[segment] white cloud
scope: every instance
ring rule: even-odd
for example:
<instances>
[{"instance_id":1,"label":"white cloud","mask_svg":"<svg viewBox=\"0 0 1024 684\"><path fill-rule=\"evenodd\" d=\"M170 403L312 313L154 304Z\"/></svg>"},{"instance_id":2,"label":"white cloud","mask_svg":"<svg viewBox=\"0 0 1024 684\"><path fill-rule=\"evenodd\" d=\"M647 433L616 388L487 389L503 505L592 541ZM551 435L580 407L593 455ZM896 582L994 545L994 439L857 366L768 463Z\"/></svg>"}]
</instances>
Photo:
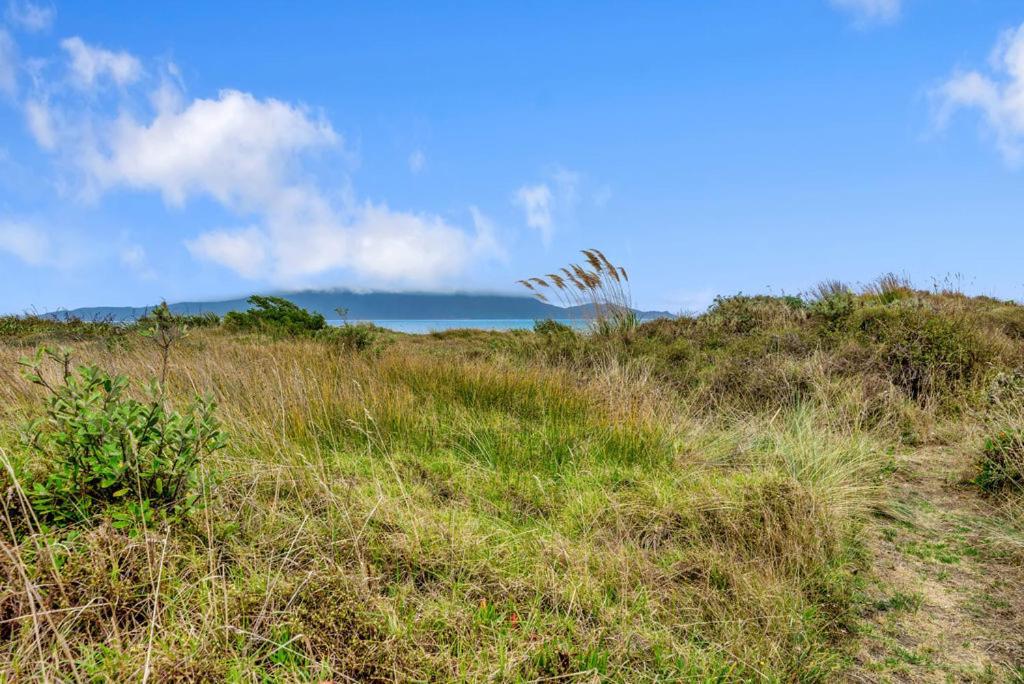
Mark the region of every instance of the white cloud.
<instances>
[{"instance_id":1,"label":"white cloud","mask_svg":"<svg viewBox=\"0 0 1024 684\"><path fill-rule=\"evenodd\" d=\"M9 218L0 218L0 253L5 252L12 255L30 266L51 268L64 271L74 269L103 255L103 247L88 242L84 242L72 231L56 231L41 227L37 221Z\"/></svg>"},{"instance_id":2,"label":"white cloud","mask_svg":"<svg viewBox=\"0 0 1024 684\"><path fill-rule=\"evenodd\" d=\"M139 277L146 280L150 280L156 278L156 273L150 265L147 253L144 247L138 244L130 244L122 247L118 255L120 262L135 273Z\"/></svg>"},{"instance_id":3,"label":"white cloud","mask_svg":"<svg viewBox=\"0 0 1024 684\"><path fill-rule=\"evenodd\" d=\"M38 266L47 264L52 258L51 242L47 234L34 226L24 222L0 219L0 251L8 252L29 265Z\"/></svg>"},{"instance_id":4,"label":"white cloud","mask_svg":"<svg viewBox=\"0 0 1024 684\"><path fill-rule=\"evenodd\" d=\"M37 32L51 28L56 13L55 7L48 5L36 4L27 0L9 0L6 15L11 23L27 31Z\"/></svg>"},{"instance_id":5,"label":"white cloud","mask_svg":"<svg viewBox=\"0 0 1024 684\"><path fill-rule=\"evenodd\" d=\"M521 186L512 196L513 204L523 209L526 226L538 230L545 245L550 243L558 224L573 220L575 208L580 202L580 192L583 181L580 173L558 166L547 173L547 181Z\"/></svg>"},{"instance_id":6,"label":"white cloud","mask_svg":"<svg viewBox=\"0 0 1024 684\"><path fill-rule=\"evenodd\" d=\"M523 209L527 226L539 230L545 243L549 243L553 232L554 226L552 214L553 194L547 184L539 184L535 185L522 186L515 193L514 202Z\"/></svg>"},{"instance_id":7,"label":"white cloud","mask_svg":"<svg viewBox=\"0 0 1024 684\"><path fill-rule=\"evenodd\" d=\"M963 71L955 73L933 93L940 104L937 120L938 126L943 127L958 109L976 109L981 114L988 130L994 135L996 144L1006 160L1012 163L1020 162L1024 151L1024 24L1017 28L1006 32L1000 37L990 58L993 74L986 75L976 71Z\"/></svg>"},{"instance_id":8,"label":"white cloud","mask_svg":"<svg viewBox=\"0 0 1024 684\"><path fill-rule=\"evenodd\" d=\"M902 0L830 0L831 5L851 14L858 25L864 26L872 24L885 24L894 22L898 19L901 11Z\"/></svg>"},{"instance_id":9,"label":"white cloud","mask_svg":"<svg viewBox=\"0 0 1024 684\"><path fill-rule=\"evenodd\" d=\"M433 282L440 274L462 269L473 252L473 239L467 234L435 215L391 211L387 206L368 203L356 212L355 220L349 230L352 236L351 256L355 270L381 280L404 280L421 283Z\"/></svg>"},{"instance_id":10,"label":"white cloud","mask_svg":"<svg viewBox=\"0 0 1024 684\"><path fill-rule=\"evenodd\" d=\"M403 282L418 284L434 283L444 276L461 270L473 256L493 256L500 253L486 224L476 223L476 236L465 232L436 215L395 211L385 205L367 202L344 214L322 207L324 214L318 217L312 212L311 221L298 224L292 220L309 213L311 206L297 207L298 214L271 215L266 225L233 230L217 230L206 233L186 243L190 252L197 257L226 267L245 277L269 279L286 284L301 284L309 277L337 269L349 269L375 283Z\"/></svg>"},{"instance_id":11,"label":"white cloud","mask_svg":"<svg viewBox=\"0 0 1024 684\"><path fill-rule=\"evenodd\" d=\"M17 89L17 61L15 45L13 40L7 32L0 28L0 94L5 94L9 96L13 96Z\"/></svg>"},{"instance_id":12,"label":"white cloud","mask_svg":"<svg viewBox=\"0 0 1024 684\"><path fill-rule=\"evenodd\" d=\"M249 94L226 89L215 99L197 99L180 111L161 111L150 124L140 123L127 115L119 119L108 142L109 152L89 161L90 171L104 185L122 184L137 188L158 190L170 204L181 205L189 195L204 193L212 196L223 204L238 208L251 208L267 205L279 191L298 154L309 149L334 145L341 140L327 122L310 118L306 110L274 99L258 100Z\"/></svg>"},{"instance_id":13,"label":"white cloud","mask_svg":"<svg viewBox=\"0 0 1024 684\"><path fill-rule=\"evenodd\" d=\"M139 80L143 71L140 61L128 52L115 52L89 45L77 36L62 41L61 46L70 56L70 67L74 84L85 90L92 90L101 79L108 78L121 88Z\"/></svg>"},{"instance_id":14,"label":"white cloud","mask_svg":"<svg viewBox=\"0 0 1024 684\"><path fill-rule=\"evenodd\" d=\"M122 115L101 148L83 160L85 168L102 189L119 185L159 191L168 203L179 206L195 195L208 195L239 215L256 215L257 223L241 229L220 229L203 233L185 244L195 257L224 266L245 277L298 285L317 275L337 269L349 269L366 278L381 282L429 283L464 267L472 256L485 251L475 236L432 214L396 211L379 202L331 201L314 180L302 173L302 155L321 149L340 148L341 138L326 121L311 115L307 109L276 100L258 100L248 93L226 90L215 99L196 99L183 108L164 107L148 124Z\"/></svg>"},{"instance_id":15,"label":"white cloud","mask_svg":"<svg viewBox=\"0 0 1024 684\"><path fill-rule=\"evenodd\" d=\"M53 150L58 143L51 111L46 103L36 100L27 100L24 106L26 120L32 136L41 147L48 150Z\"/></svg>"},{"instance_id":16,"label":"white cloud","mask_svg":"<svg viewBox=\"0 0 1024 684\"><path fill-rule=\"evenodd\" d=\"M473 250L476 254L495 257L503 261L507 260L507 255L498 239L496 227L492 219L487 216L476 206L471 206L470 211L476 235L473 246Z\"/></svg>"},{"instance_id":17,"label":"white cloud","mask_svg":"<svg viewBox=\"0 0 1024 684\"><path fill-rule=\"evenodd\" d=\"M344 268L365 280L364 285L434 284L468 266L474 258L501 256L491 222L471 208L472 227L462 227L437 214L393 209L383 202L357 198L344 176L327 183L317 172L314 156L330 155L335 160L344 155L343 140L323 115L301 105L227 89L210 98L188 99L177 68L169 63L156 73L145 74L137 58L89 46L77 37L61 43L70 56L71 82L47 82L42 69L32 95L23 104L27 125L38 144L61 158L61 167L81 173L66 183L81 186L84 197L95 200L105 191L121 188L156 192L171 206L182 209L195 198L210 198L237 217L239 225L198 232L184 244L195 259L220 265L244 277L295 287L321 282L324 275ZM141 275L153 272L143 248L137 244L106 252ZM92 93L103 82L120 85L118 116L105 116ZM410 157L410 169L424 168L425 155Z\"/></svg>"},{"instance_id":18,"label":"white cloud","mask_svg":"<svg viewBox=\"0 0 1024 684\"><path fill-rule=\"evenodd\" d=\"M257 278L262 275L266 260L265 236L257 226L232 231L226 230L212 231L186 242L187 249L196 257L228 268L247 278Z\"/></svg>"},{"instance_id":19,"label":"white cloud","mask_svg":"<svg viewBox=\"0 0 1024 684\"><path fill-rule=\"evenodd\" d=\"M412 173L417 174L425 168L426 162L425 154L420 150L418 149L410 154L408 161L409 168Z\"/></svg>"}]
</instances>

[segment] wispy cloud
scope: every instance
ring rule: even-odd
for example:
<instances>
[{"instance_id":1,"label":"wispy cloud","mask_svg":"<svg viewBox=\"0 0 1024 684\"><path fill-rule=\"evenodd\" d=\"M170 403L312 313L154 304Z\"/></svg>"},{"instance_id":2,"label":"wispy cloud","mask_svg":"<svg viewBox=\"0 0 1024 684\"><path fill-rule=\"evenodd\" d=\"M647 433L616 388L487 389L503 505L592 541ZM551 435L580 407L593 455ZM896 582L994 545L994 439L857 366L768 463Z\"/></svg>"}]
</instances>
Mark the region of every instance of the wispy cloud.
<instances>
[{"instance_id":1,"label":"wispy cloud","mask_svg":"<svg viewBox=\"0 0 1024 684\"><path fill-rule=\"evenodd\" d=\"M39 4L25 0L10 0L7 7L6 16L10 23L24 30L31 32L38 32L46 30L52 26L57 11L51 4Z\"/></svg>"},{"instance_id":2,"label":"wispy cloud","mask_svg":"<svg viewBox=\"0 0 1024 684\"><path fill-rule=\"evenodd\" d=\"M524 211L527 226L539 230L546 245L550 242L554 228L554 223L552 214L553 208L553 193L547 184L521 186L514 195L514 203Z\"/></svg>"},{"instance_id":3,"label":"wispy cloud","mask_svg":"<svg viewBox=\"0 0 1024 684\"><path fill-rule=\"evenodd\" d=\"M0 28L0 94L12 97L17 93L17 57L15 44L9 33Z\"/></svg>"},{"instance_id":4,"label":"wispy cloud","mask_svg":"<svg viewBox=\"0 0 1024 684\"><path fill-rule=\"evenodd\" d=\"M39 100L32 99L25 101L24 110L27 124L30 132L39 146L48 150L55 149L57 142L57 138L51 111L45 102Z\"/></svg>"},{"instance_id":5,"label":"wispy cloud","mask_svg":"<svg viewBox=\"0 0 1024 684\"><path fill-rule=\"evenodd\" d=\"M16 257L27 264L37 266L44 265L51 261L52 253L49 236L42 230L26 222L0 219L0 251L6 252Z\"/></svg>"},{"instance_id":6,"label":"wispy cloud","mask_svg":"<svg viewBox=\"0 0 1024 684\"><path fill-rule=\"evenodd\" d=\"M266 238L260 227L252 226L246 228L210 231L186 242L187 249L197 258L224 266L247 278L258 278L266 267L267 255Z\"/></svg>"},{"instance_id":7,"label":"wispy cloud","mask_svg":"<svg viewBox=\"0 0 1024 684\"><path fill-rule=\"evenodd\" d=\"M579 201L582 179L580 173L561 167L556 167L543 182L524 185L517 189L512 198L513 203L523 211L526 225L540 232L544 245L550 244L556 229L556 218L564 219L570 217Z\"/></svg>"},{"instance_id":8,"label":"wispy cloud","mask_svg":"<svg viewBox=\"0 0 1024 684\"><path fill-rule=\"evenodd\" d=\"M143 246L139 244L129 244L122 247L119 251L118 257L122 265L134 273L140 278L144 280L150 280L155 279L157 274L150 264L147 252Z\"/></svg>"},{"instance_id":9,"label":"wispy cloud","mask_svg":"<svg viewBox=\"0 0 1024 684\"><path fill-rule=\"evenodd\" d=\"M902 0L828 0L832 6L849 14L853 19L856 25L863 27L879 24L891 24L899 18L902 7Z\"/></svg>"},{"instance_id":10,"label":"wispy cloud","mask_svg":"<svg viewBox=\"0 0 1024 684\"><path fill-rule=\"evenodd\" d=\"M939 128L944 127L955 112L962 109L975 110L980 113L986 129L994 138L996 146L1007 161L1014 164L1020 163L1024 154L1024 24L1016 28L1005 32L999 37L989 59L992 73L986 74L976 70L957 71L932 93L938 104L936 121Z\"/></svg>"},{"instance_id":11,"label":"wispy cloud","mask_svg":"<svg viewBox=\"0 0 1024 684\"><path fill-rule=\"evenodd\" d=\"M408 165L411 172L418 175L426 166L426 157L422 150L417 149L411 153L408 159Z\"/></svg>"},{"instance_id":12,"label":"wispy cloud","mask_svg":"<svg viewBox=\"0 0 1024 684\"><path fill-rule=\"evenodd\" d=\"M71 72L78 87L88 90L93 88L104 79L108 78L117 85L122 87L138 81L142 74L142 63L132 54L122 51L116 52L87 44L79 36L62 40L61 46L69 55Z\"/></svg>"}]
</instances>

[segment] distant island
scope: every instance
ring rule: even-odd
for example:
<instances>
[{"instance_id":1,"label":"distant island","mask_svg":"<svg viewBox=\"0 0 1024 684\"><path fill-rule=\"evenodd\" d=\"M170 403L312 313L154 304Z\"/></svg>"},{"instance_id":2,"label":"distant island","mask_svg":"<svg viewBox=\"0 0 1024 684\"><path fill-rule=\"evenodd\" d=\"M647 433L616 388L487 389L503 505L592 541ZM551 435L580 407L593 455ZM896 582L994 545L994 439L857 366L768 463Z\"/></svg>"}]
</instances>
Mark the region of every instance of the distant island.
<instances>
[{"instance_id":1,"label":"distant island","mask_svg":"<svg viewBox=\"0 0 1024 684\"><path fill-rule=\"evenodd\" d=\"M344 290L305 291L271 293L286 299L307 310L321 314L330 320L338 320L338 309L344 309L348 320L502 320L531 319L585 319L593 316L590 307L559 307L525 296L493 294L455 293L417 293L373 292L361 293ZM45 316L53 318L71 317L87 320L133 321L149 312L156 304L141 307L96 306L49 312ZM245 297L218 301L192 301L169 303L170 311L179 314L195 314L212 313L222 316L230 311L243 311L250 307ZM635 311L640 319L674 317L668 311Z\"/></svg>"}]
</instances>

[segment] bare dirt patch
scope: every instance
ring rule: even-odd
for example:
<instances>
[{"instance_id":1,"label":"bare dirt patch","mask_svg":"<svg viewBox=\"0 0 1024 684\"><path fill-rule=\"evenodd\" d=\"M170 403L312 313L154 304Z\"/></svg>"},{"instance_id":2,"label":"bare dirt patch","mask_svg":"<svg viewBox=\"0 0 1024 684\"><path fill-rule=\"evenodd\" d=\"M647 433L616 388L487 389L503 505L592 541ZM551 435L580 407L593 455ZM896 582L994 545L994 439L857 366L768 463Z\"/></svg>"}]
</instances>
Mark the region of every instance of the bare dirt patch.
<instances>
[{"instance_id":1,"label":"bare dirt patch","mask_svg":"<svg viewBox=\"0 0 1024 684\"><path fill-rule=\"evenodd\" d=\"M999 510L962 479L966 460L953 449L921 449L901 459L894 481L890 506L869 530L876 576L868 592L870 599L861 627L862 635L849 678L853 681L878 682L939 682L952 681L985 682L1024 681L1024 569L1018 550L1006 548L992 535L991 524Z\"/></svg>"}]
</instances>

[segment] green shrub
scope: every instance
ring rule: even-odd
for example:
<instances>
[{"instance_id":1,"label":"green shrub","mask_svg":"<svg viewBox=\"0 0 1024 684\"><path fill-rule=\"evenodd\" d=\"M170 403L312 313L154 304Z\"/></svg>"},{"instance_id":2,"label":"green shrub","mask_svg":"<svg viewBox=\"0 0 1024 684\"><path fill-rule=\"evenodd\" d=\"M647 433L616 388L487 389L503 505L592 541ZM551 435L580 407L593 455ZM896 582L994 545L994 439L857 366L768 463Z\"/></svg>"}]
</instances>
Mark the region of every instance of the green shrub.
<instances>
[{"instance_id":1,"label":"green shrub","mask_svg":"<svg viewBox=\"0 0 1024 684\"><path fill-rule=\"evenodd\" d=\"M589 338L580 334L570 326L551 319L535 320L533 329L534 333L528 342L535 352L548 361L555 363L566 362L570 363L582 361L588 350L601 346L597 337Z\"/></svg>"},{"instance_id":2,"label":"green shrub","mask_svg":"<svg viewBox=\"0 0 1024 684\"><path fill-rule=\"evenodd\" d=\"M921 307L891 306L870 306L860 310L854 320L863 340L874 346L881 359L892 382L906 391L913 399L921 401L952 391L961 390L981 379L987 371L993 356L991 348L962 318Z\"/></svg>"},{"instance_id":3,"label":"green shrub","mask_svg":"<svg viewBox=\"0 0 1024 684\"><path fill-rule=\"evenodd\" d=\"M912 297L915 293L909 280L905 277L889 272L878 277L871 283L864 288L864 296L870 298L883 305L889 304Z\"/></svg>"},{"instance_id":4,"label":"green shrub","mask_svg":"<svg viewBox=\"0 0 1024 684\"><path fill-rule=\"evenodd\" d=\"M813 390L806 369L795 357L772 349L772 340L762 335L749 338L750 344L733 345L726 352L718 354L705 373L705 391L714 406L732 405L752 410L776 409L783 406L793 406L808 398Z\"/></svg>"},{"instance_id":5,"label":"green shrub","mask_svg":"<svg viewBox=\"0 0 1024 684\"><path fill-rule=\"evenodd\" d=\"M285 299L277 297L253 295L247 300L253 307L243 312L229 312L224 319L224 325L230 329L260 332L271 334L294 336L313 334L326 327L326 320L321 314L310 312Z\"/></svg>"},{"instance_id":6,"label":"green shrub","mask_svg":"<svg viewBox=\"0 0 1024 684\"><path fill-rule=\"evenodd\" d=\"M728 333L737 334L746 334L756 330L788 323L799 320L804 316L802 299L790 296L778 297L762 295L750 296L738 294L730 297L716 297L711 307L700 319L706 326Z\"/></svg>"},{"instance_id":7,"label":"green shrub","mask_svg":"<svg viewBox=\"0 0 1024 684\"><path fill-rule=\"evenodd\" d=\"M167 410L159 383L150 383L146 402L128 397L129 383L127 376L113 375L89 364L71 370L69 353L40 349L33 359L23 361L25 379L46 389L45 416L30 423L26 432L28 447L50 468L46 474L32 483L27 494L38 517L57 525L82 522L98 513L109 512L118 527L126 527L140 520L149 524L155 517L174 518L186 513L196 502L197 468L202 457L223 446L223 436L214 413L214 402L198 398L183 413ZM60 381L48 381L42 365L47 357L61 369Z\"/></svg>"},{"instance_id":8,"label":"green shrub","mask_svg":"<svg viewBox=\"0 0 1024 684\"><path fill-rule=\"evenodd\" d=\"M1024 307L1014 304L1006 304L997 306L983 312L981 317L984 321L1000 330L1012 340L1024 340Z\"/></svg>"},{"instance_id":9,"label":"green shrub","mask_svg":"<svg viewBox=\"0 0 1024 684\"><path fill-rule=\"evenodd\" d=\"M1024 492L1024 431L1017 428L1002 429L985 439L975 481L983 489L990 492L1009 488Z\"/></svg>"},{"instance_id":10,"label":"green shrub","mask_svg":"<svg viewBox=\"0 0 1024 684\"><path fill-rule=\"evenodd\" d=\"M826 332L834 332L840 330L857 307L857 298L847 289L836 289L823 294L813 301L809 307L812 318L822 325Z\"/></svg>"},{"instance_id":11,"label":"green shrub","mask_svg":"<svg viewBox=\"0 0 1024 684\"><path fill-rule=\"evenodd\" d=\"M360 323L354 324L346 323L338 327L327 327L317 333L318 338L333 342L348 351L365 351L371 349L378 338L382 329L370 323Z\"/></svg>"},{"instance_id":12,"label":"green shrub","mask_svg":"<svg viewBox=\"0 0 1024 684\"><path fill-rule=\"evenodd\" d=\"M213 312L207 312L199 314L176 314L171 312L165 301L135 321L137 326L146 329L159 325L165 325L172 324L182 328L205 328L216 327L221 324L221 318Z\"/></svg>"},{"instance_id":13,"label":"green shrub","mask_svg":"<svg viewBox=\"0 0 1024 684\"><path fill-rule=\"evenodd\" d=\"M575 331L568 325L552 319L534 320L533 329L535 333L542 335L567 335L571 336L575 335Z\"/></svg>"}]
</instances>

